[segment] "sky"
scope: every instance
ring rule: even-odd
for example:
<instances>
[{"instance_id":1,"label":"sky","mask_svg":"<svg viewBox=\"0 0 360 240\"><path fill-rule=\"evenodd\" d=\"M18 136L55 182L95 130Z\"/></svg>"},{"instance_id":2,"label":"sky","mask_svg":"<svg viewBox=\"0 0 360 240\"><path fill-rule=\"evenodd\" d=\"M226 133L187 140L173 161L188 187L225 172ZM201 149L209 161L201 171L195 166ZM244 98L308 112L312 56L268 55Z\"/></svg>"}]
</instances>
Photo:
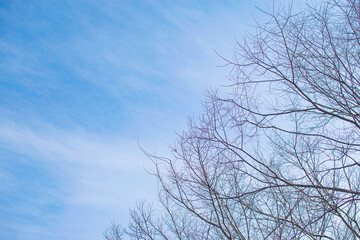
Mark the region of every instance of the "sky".
<instances>
[{"instance_id":1,"label":"sky","mask_svg":"<svg viewBox=\"0 0 360 240\"><path fill-rule=\"evenodd\" d=\"M246 32L251 31L252 15L262 17L256 6L264 10L271 0L188 1L112 0L103 1L89 0L0 0L0 239L25 240L65 239L74 240L89 240L102 239L102 234L113 219L126 226L129 218L129 211L139 199L156 199L156 180L145 171L153 167L138 145L150 152L165 155L169 154L168 146L175 144L176 134L185 129L188 117L196 116L200 112L205 90L225 84L230 68L220 67L224 62L215 52L226 58L232 58L236 40L241 40Z\"/></svg>"}]
</instances>

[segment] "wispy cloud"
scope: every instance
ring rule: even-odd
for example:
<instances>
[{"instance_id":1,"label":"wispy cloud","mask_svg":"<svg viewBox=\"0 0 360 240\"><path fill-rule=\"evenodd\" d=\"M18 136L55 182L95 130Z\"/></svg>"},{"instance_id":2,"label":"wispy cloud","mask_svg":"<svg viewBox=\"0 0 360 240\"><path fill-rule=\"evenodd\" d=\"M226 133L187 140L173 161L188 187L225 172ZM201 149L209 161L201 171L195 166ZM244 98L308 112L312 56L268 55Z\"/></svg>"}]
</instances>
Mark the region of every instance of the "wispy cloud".
<instances>
[{"instance_id":1,"label":"wispy cloud","mask_svg":"<svg viewBox=\"0 0 360 240\"><path fill-rule=\"evenodd\" d=\"M99 229L111 218L125 216L128 209L132 204L134 199L142 197L153 197L152 190L149 186L145 189L137 190L139 185L146 185L150 182L156 183L143 172L143 168L147 165L142 154L139 150L136 142L126 139L126 145L124 139L112 140L107 137L93 135L86 133L79 133L69 132L54 128L32 129L12 123L1 123L0 128L0 142L12 151L22 154L29 157L27 165L41 165L32 167L27 171L49 171L57 176L51 190L38 184L28 186L28 188L38 188L27 191L34 196L26 196L26 202L14 203L18 207L12 211L18 211L20 207L28 212L29 208L35 210L31 214L40 221L41 225L47 225L51 229L59 225L64 227L75 223L71 218L78 219L82 218L82 222L93 222L80 227L87 229L87 236L99 236ZM1 168L1 180L7 180L10 185L16 180L5 176L10 174ZM60 212L53 211L57 204L64 210ZM96 224L88 218L94 218L102 219ZM43 207L49 206L47 214L43 212ZM81 216L77 216L76 211L82 211ZM29 224L25 219L19 223ZM66 229L56 229L61 232L66 232ZM28 178L29 184L33 184L32 179ZM48 191L45 196L41 191ZM15 198L23 198L14 194ZM21 179L23 176L15 176ZM49 216L51 221L47 223ZM30 224L30 228L35 227Z\"/></svg>"}]
</instances>

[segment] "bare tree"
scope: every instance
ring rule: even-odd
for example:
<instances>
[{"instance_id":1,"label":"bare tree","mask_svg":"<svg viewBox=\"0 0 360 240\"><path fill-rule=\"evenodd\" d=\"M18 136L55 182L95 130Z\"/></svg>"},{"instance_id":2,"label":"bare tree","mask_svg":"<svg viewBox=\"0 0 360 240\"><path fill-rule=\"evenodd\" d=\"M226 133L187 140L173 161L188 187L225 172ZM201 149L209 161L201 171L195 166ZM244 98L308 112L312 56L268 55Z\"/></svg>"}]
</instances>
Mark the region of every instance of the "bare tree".
<instances>
[{"instance_id":1,"label":"bare tree","mask_svg":"<svg viewBox=\"0 0 360 240\"><path fill-rule=\"evenodd\" d=\"M230 85L226 87L228 94L219 94L217 90L210 91L200 118L189 121L189 129L179 136L171 158L148 155L154 162L156 169L154 173L160 184L160 203L155 210L142 202L131 213L132 220L127 234L135 239L360 239L360 83L360 2L356 0L333 0L310 6L299 13L293 14L290 7L264 12L271 19L266 23L256 25L256 34L246 37L242 43L237 43L233 61L225 60L232 68Z\"/></svg>"},{"instance_id":2,"label":"bare tree","mask_svg":"<svg viewBox=\"0 0 360 240\"><path fill-rule=\"evenodd\" d=\"M123 227L115 221L111 221L111 223L110 225L103 234L105 240L123 240L125 232Z\"/></svg>"}]
</instances>

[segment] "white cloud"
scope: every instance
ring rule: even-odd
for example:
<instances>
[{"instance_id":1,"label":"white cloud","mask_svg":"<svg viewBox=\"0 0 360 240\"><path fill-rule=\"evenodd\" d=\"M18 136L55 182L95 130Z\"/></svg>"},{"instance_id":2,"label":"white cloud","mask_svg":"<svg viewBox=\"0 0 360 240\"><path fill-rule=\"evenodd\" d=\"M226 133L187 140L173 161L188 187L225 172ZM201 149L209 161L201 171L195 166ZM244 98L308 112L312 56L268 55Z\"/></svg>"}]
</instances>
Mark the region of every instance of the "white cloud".
<instances>
[{"instance_id":1,"label":"white cloud","mask_svg":"<svg viewBox=\"0 0 360 240\"><path fill-rule=\"evenodd\" d=\"M64 207L64 212L53 215L53 224L46 231L56 230L65 234L70 234L69 227L76 224L79 229L86 229L86 233L80 239L92 239L99 238L106 224L112 217L127 221L128 210L134 203L134 199L145 198L152 199L155 195L156 181L144 171L143 166L149 166L145 157L135 142L118 138L113 140L106 137L83 132L71 132L48 126L40 129L32 129L9 121L0 123L0 141L4 147L16 152L29 155L36 159L47 162L48 170L57 174L59 184L52 191L52 201L59 201ZM46 205L49 199L38 199L36 204L41 208L42 202ZM41 217L41 211L35 207L32 213ZM28 226L29 234L33 230L35 226ZM1 172L2 178L6 176L7 172ZM33 206L22 206L28 210ZM73 234L79 234L75 228ZM11 181L11 177L7 177L7 181ZM42 192L41 185L38 191ZM46 232L44 236L52 232Z\"/></svg>"}]
</instances>

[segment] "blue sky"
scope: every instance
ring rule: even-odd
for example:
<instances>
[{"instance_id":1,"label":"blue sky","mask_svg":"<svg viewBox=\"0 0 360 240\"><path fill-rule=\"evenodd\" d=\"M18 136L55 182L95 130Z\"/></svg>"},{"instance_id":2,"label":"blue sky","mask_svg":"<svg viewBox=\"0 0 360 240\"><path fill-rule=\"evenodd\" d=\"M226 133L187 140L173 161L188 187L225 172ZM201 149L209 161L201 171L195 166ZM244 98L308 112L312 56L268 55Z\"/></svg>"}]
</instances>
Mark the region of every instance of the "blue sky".
<instances>
[{"instance_id":1,"label":"blue sky","mask_svg":"<svg viewBox=\"0 0 360 240\"><path fill-rule=\"evenodd\" d=\"M175 132L185 129L187 117L199 113L205 89L225 83L229 69L216 67L223 63L213 50L231 59L236 39L240 39L253 23L251 13L259 15L255 7L265 8L270 1L241 0L235 1L140 1L121 0L98 1L50 0L0 1L0 214L0 239L24 240L61 239L101 239L103 232L112 218L126 225L128 218L128 210L141 198L154 198L156 194L156 181L143 170L152 166L139 148L137 141L148 151L168 155L167 147L175 141Z\"/></svg>"}]
</instances>

